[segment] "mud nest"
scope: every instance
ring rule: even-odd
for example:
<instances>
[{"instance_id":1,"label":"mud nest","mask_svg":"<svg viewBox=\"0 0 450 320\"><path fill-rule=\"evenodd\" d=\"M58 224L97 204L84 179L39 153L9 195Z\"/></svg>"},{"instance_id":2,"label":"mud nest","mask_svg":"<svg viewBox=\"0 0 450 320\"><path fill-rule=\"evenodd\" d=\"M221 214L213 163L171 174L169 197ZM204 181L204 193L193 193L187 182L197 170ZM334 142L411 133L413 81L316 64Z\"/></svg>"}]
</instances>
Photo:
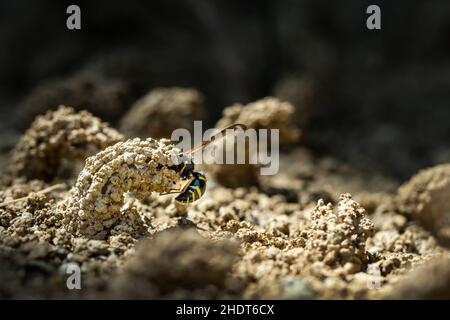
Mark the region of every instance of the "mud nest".
<instances>
[{"instance_id":1,"label":"mud nest","mask_svg":"<svg viewBox=\"0 0 450 320\"><path fill-rule=\"evenodd\" d=\"M216 128L222 129L236 123L243 124L248 128L257 130L262 129L279 129L279 141L280 145L298 142L301 132L297 125L293 122L294 118L295 109L289 102L285 102L273 97L267 97L244 106L239 104L234 105L224 109L222 118L216 123ZM249 164L248 159L253 155L247 143L245 152L247 159L245 164L230 164L212 165L206 166L206 170L221 184L228 187L249 186L259 186L259 169L257 165ZM218 148L217 152L225 154L223 148L226 144L221 144L222 148ZM269 139L271 134L268 134Z\"/></svg>"},{"instance_id":2,"label":"mud nest","mask_svg":"<svg viewBox=\"0 0 450 320\"><path fill-rule=\"evenodd\" d=\"M216 128L224 128L232 124L237 123L243 124L252 129L279 129L279 138L280 144L297 142L300 137L300 131L296 124L292 121L295 109L291 103L282 101L273 97L267 97L260 100L245 105L237 104L233 105L224 109L222 118L216 123Z\"/></svg>"},{"instance_id":3,"label":"mud nest","mask_svg":"<svg viewBox=\"0 0 450 320\"><path fill-rule=\"evenodd\" d=\"M75 176L78 174L76 160L83 162L86 158L119 141L123 140L123 136L107 124L86 111L76 112L72 107L60 106L57 110L48 112L42 116L38 116L14 148L9 167L9 173L13 176L22 176L28 179L41 179L45 181L50 181L57 177L64 178Z\"/></svg>"},{"instance_id":4,"label":"mud nest","mask_svg":"<svg viewBox=\"0 0 450 320\"><path fill-rule=\"evenodd\" d=\"M124 213L120 213L125 202L125 193L130 192L136 199L141 200L148 198L152 192L167 192L175 186L179 179L178 172L171 168L179 164L179 157L180 151L170 144L168 140L155 140L150 138L146 140L135 138L112 146L87 159L84 167L71 191L72 196L65 209L68 226L68 230L92 237L103 238L107 236L111 229L129 228L132 232L134 226L139 224L139 217L130 218ZM119 225L123 221L126 225Z\"/></svg>"},{"instance_id":5,"label":"mud nest","mask_svg":"<svg viewBox=\"0 0 450 320\"><path fill-rule=\"evenodd\" d=\"M129 137L136 137L145 138L149 137L156 138L170 138L173 131L177 129L187 129L192 133L195 120L203 120L205 116L205 110L203 104L204 97L198 90L174 87L173 88L160 88L154 89L135 103L121 121L120 130Z\"/></svg>"}]
</instances>

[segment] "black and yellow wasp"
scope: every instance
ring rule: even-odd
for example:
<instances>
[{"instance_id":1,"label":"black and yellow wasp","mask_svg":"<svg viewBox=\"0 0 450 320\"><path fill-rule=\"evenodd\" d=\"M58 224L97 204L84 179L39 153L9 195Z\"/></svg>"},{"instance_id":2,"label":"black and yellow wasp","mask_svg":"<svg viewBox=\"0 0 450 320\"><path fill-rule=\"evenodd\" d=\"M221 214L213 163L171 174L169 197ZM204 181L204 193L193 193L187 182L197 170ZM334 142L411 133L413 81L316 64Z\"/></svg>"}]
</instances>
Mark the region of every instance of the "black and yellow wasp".
<instances>
[{"instance_id":1,"label":"black and yellow wasp","mask_svg":"<svg viewBox=\"0 0 450 320\"><path fill-rule=\"evenodd\" d=\"M227 130L240 128L245 130L247 126L240 124L234 124L230 126L220 131L220 132L198 146L180 155L180 164L170 167L178 173L182 181L188 181L179 189L172 190L164 194L180 193L175 199L175 200L181 203L190 203L200 199L205 192L207 180L206 176L204 174L194 171L195 167L191 156L196 152L201 150L213 142L218 141L217 137L221 138L225 137Z\"/></svg>"}]
</instances>

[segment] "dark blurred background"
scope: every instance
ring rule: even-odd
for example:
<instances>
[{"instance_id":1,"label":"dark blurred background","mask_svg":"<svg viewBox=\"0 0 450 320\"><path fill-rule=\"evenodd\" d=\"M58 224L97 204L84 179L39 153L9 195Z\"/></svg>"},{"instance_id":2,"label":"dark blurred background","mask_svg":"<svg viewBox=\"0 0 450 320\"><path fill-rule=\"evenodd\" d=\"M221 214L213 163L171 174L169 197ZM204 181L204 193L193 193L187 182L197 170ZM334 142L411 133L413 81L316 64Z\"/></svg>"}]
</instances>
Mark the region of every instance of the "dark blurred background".
<instances>
[{"instance_id":1,"label":"dark blurred background","mask_svg":"<svg viewBox=\"0 0 450 320\"><path fill-rule=\"evenodd\" d=\"M98 102L104 109L91 111L114 125L132 102L156 86L173 86L194 87L205 94L210 126L219 119L223 108L235 102L246 103L268 95L276 94L303 105L297 106L305 110L305 135L302 143L320 154L337 157L354 165L379 170L400 180L405 179L424 166L450 161L450 1L355 1L290 0L228 1L183 0L175 1L34 1L0 1L0 92L2 149L8 149L18 134L27 128L35 114L46 111L45 101L56 95L67 98L69 106L74 99L86 99L85 104ZM74 3L81 7L82 30L72 32L66 28L66 7ZM366 29L366 9L371 3L381 6L382 30Z\"/></svg>"}]
</instances>

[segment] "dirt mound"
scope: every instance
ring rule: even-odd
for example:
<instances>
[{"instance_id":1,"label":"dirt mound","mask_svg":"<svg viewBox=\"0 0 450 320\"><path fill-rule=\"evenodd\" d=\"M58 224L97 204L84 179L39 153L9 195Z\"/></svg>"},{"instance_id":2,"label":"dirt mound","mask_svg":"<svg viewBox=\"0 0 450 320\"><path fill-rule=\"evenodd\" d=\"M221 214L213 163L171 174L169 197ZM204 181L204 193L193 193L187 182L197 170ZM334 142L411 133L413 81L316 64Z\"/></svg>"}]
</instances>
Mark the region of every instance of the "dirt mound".
<instances>
[{"instance_id":1,"label":"dirt mound","mask_svg":"<svg viewBox=\"0 0 450 320\"><path fill-rule=\"evenodd\" d=\"M398 199L400 210L407 215L410 215L422 222L425 227L436 235L445 245L450 245L450 165L441 165L421 171L399 189L398 195Z\"/></svg>"},{"instance_id":2,"label":"dirt mound","mask_svg":"<svg viewBox=\"0 0 450 320\"><path fill-rule=\"evenodd\" d=\"M172 228L158 234L152 239L148 239L138 243L135 253L124 266L123 274L117 283L118 295L123 297L148 298L155 297L180 298L225 297L217 294L224 290L229 291L230 297L233 289L237 289L237 280L229 277L234 263L238 260L238 244L230 241L211 241L201 236L193 229L184 230L177 228Z\"/></svg>"},{"instance_id":3,"label":"dirt mound","mask_svg":"<svg viewBox=\"0 0 450 320\"><path fill-rule=\"evenodd\" d=\"M438 219L445 215L445 205L430 206L431 202L442 203L441 191L445 189L447 166L442 166L420 173L396 193L397 183L374 171L362 171L332 158L317 156L307 149L295 146L280 154L280 171L276 176L259 177L257 186L246 187L237 172L236 187L227 187L210 180L201 199L188 205L177 204L172 195L161 195L181 183L178 169L180 152L166 139L157 140L136 138L114 144L88 157L74 184L70 178L62 185L51 185L43 180L13 179L0 190L0 258L5 270L0 286L2 297L133 298L232 298L360 299L396 297L409 297L408 292L414 290L419 297L445 297L446 270L448 250L438 245L435 229L429 227L423 217ZM63 108L36 120L38 129L21 138L28 141L40 132L50 132L37 139L45 145L56 145L52 158L59 159L77 147L85 150L98 149L103 136L117 137L118 133L90 114ZM80 267L83 290L69 290L66 285L67 267L73 265ZM436 279L426 283L422 292L410 283L409 276L425 278L426 270L435 270ZM80 133L82 144L71 144L75 133ZM44 167L42 162L29 160ZM68 117L53 117L60 113Z\"/></svg>"},{"instance_id":4,"label":"dirt mound","mask_svg":"<svg viewBox=\"0 0 450 320\"><path fill-rule=\"evenodd\" d=\"M133 100L126 83L120 80L100 77L89 73L82 73L67 78L51 80L43 83L34 88L32 92L22 102L18 116L17 126L23 129L28 127L37 115L40 115L61 105L69 105L78 111L82 110L86 110L105 120L115 122L122 116L126 109Z\"/></svg>"},{"instance_id":5,"label":"dirt mound","mask_svg":"<svg viewBox=\"0 0 450 320\"><path fill-rule=\"evenodd\" d=\"M173 131L177 129L187 129L192 133L194 121L203 119L206 113L203 104L204 97L198 90L173 87L175 88L156 88L134 103L130 110L124 116L121 121L120 130L129 137L152 138L170 138Z\"/></svg>"},{"instance_id":6,"label":"dirt mound","mask_svg":"<svg viewBox=\"0 0 450 320\"><path fill-rule=\"evenodd\" d=\"M83 163L87 157L96 153L111 145L123 140L123 136L98 118L86 111L76 112L72 107L60 106L57 110L48 112L42 116L38 116L16 145L12 153L9 169L9 173L15 177L24 177L28 179L39 179L50 181L58 177L66 178L76 177L80 169L76 161Z\"/></svg>"},{"instance_id":7,"label":"dirt mound","mask_svg":"<svg viewBox=\"0 0 450 320\"><path fill-rule=\"evenodd\" d=\"M279 130L279 144L286 144L298 142L301 132L293 120L295 109L289 102L285 102L273 97L267 97L255 102L244 105L236 104L224 109L222 118L216 124L216 128L222 129L236 123L243 124L249 129L255 129L257 134L259 129L275 129ZM257 151L260 147L258 139L258 145L253 149L247 142L245 152L247 156L245 164L230 164L210 165L204 167L218 183L228 187L251 186L259 186L259 179L258 166L250 163L249 159L254 156ZM218 154L225 154L224 149L226 145L225 142L217 147ZM238 146L235 143L234 150L237 150ZM268 138L271 139L271 134L268 132Z\"/></svg>"}]
</instances>

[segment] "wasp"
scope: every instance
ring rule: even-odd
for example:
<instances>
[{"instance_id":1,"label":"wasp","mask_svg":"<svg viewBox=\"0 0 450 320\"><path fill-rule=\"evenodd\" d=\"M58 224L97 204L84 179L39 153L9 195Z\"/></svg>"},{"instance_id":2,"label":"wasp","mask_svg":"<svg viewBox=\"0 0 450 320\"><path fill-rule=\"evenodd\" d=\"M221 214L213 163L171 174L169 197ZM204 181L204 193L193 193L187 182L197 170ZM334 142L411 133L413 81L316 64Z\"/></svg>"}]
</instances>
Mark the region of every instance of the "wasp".
<instances>
[{"instance_id":1,"label":"wasp","mask_svg":"<svg viewBox=\"0 0 450 320\"><path fill-rule=\"evenodd\" d=\"M181 181L186 181L180 189L175 189L165 193L162 195L168 194L179 193L175 198L176 201L185 204L193 202L200 199L204 194L206 189L207 179L205 175L199 172L195 171L195 166L192 160L192 155L214 142L218 141L217 137L224 138L227 130L240 128L246 131L246 126L242 124L233 124L220 131L220 132L201 144L184 153L180 154L180 158L181 160L179 164L171 167L174 170L179 174Z\"/></svg>"}]
</instances>

